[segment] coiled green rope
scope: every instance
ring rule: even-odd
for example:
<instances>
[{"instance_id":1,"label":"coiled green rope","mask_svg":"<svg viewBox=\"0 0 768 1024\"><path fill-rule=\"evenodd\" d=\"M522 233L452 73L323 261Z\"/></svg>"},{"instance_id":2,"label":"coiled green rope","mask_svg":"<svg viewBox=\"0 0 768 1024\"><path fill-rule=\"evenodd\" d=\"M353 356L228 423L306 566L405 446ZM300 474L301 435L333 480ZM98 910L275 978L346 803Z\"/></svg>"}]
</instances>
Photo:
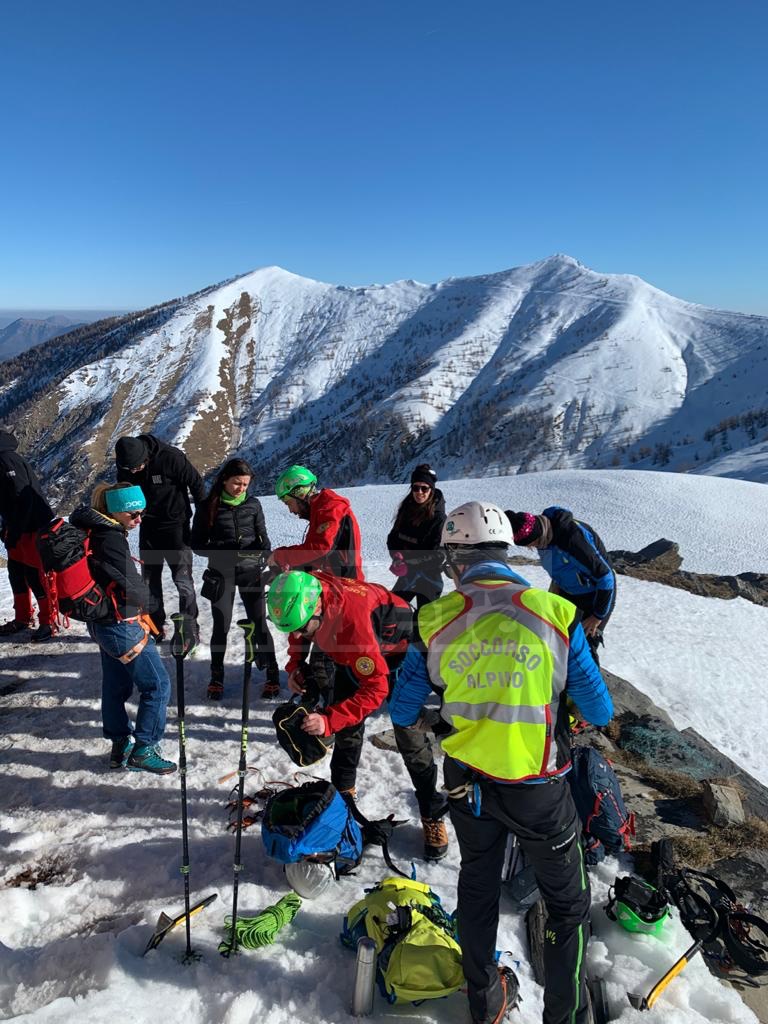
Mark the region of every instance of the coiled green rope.
<instances>
[{"instance_id":1,"label":"coiled green rope","mask_svg":"<svg viewBox=\"0 0 768 1024\"><path fill-rule=\"evenodd\" d=\"M254 949L272 944L275 940L277 934L282 928L293 920L301 906L302 900L297 894L292 892L282 897L275 905L268 907L258 915L250 918L238 917L235 926L235 938L236 948ZM224 927L228 938L219 944L218 951L225 956L231 953L230 941L232 922L232 916L225 918Z\"/></svg>"}]
</instances>

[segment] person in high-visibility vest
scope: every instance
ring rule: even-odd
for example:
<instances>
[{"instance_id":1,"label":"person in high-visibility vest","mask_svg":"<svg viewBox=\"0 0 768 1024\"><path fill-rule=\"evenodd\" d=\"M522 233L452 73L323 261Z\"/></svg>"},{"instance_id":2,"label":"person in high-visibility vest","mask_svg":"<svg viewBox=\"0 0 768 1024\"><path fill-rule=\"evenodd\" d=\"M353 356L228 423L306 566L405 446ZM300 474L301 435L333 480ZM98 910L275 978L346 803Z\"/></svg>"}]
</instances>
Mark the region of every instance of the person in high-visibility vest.
<instances>
[{"instance_id":1,"label":"person in high-visibility vest","mask_svg":"<svg viewBox=\"0 0 768 1024\"><path fill-rule=\"evenodd\" d=\"M507 515L495 505L472 500L448 514L441 538L456 590L423 607L418 614L418 630L427 650L427 668L432 686L441 693L442 746L445 752L444 777L451 817L462 854L458 886L458 928L472 1020L477 1024L496 1024L504 1019L513 1002L515 987L506 969L498 970L494 957L499 913L500 880L508 831L514 832L533 869L548 911L543 1024L589 1024L584 968L589 929L590 890L583 858L578 817L565 775L571 767L567 698L575 702L584 718L597 725L607 725L613 714L612 700L589 650L574 604L561 597L531 587L506 564L507 547L514 542Z\"/></svg>"}]
</instances>

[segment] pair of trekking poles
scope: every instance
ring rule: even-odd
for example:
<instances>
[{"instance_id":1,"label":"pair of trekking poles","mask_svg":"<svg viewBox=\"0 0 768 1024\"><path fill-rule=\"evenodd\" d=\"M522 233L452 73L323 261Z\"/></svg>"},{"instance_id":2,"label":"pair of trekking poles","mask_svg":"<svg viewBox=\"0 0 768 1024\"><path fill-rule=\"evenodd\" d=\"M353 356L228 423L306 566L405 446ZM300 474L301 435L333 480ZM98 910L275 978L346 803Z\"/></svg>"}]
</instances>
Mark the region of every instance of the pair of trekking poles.
<instances>
[{"instance_id":1,"label":"pair of trekking poles","mask_svg":"<svg viewBox=\"0 0 768 1024\"><path fill-rule=\"evenodd\" d=\"M171 616L174 626L171 651L176 663L177 705L179 740L178 766L181 796L182 842L182 863L181 870L184 880L184 912L174 917L162 913L143 954L157 947L168 932L184 921L186 925L186 950L182 961L187 963L198 959L191 946L191 916L201 911L217 899L217 894L212 894L190 906L190 873L187 800L184 660L193 647L190 618L182 613ZM219 947L219 952L226 957L237 951L237 913L239 878L242 870L241 847L248 725L250 680L253 662L257 659L253 639L256 625L248 620L238 620L237 625L243 630L245 645L238 782L237 815L234 861L233 900L230 935Z\"/></svg>"}]
</instances>

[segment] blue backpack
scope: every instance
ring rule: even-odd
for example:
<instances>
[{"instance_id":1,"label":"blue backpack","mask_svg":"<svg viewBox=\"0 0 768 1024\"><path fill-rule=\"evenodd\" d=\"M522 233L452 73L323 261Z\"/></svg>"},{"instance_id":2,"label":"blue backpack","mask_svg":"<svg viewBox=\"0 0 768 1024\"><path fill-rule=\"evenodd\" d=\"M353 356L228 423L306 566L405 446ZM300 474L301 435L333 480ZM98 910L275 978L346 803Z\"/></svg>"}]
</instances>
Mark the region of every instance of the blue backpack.
<instances>
[{"instance_id":1,"label":"blue backpack","mask_svg":"<svg viewBox=\"0 0 768 1024\"><path fill-rule=\"evenodd\" d=\"M262 821L262 837L267 854L283 864L294 863L308 858L332 864L338 876L354 869L362 858L363 844L362 831L349 805L330 782L319 780L288 788L272 796L267 802Z\"/></svg>"},{"instance_id":2,"label":"blue backpack","mask_svg":"<svg viewBox=\"0 0 768 1024\"><path fill-rule=\"evenodd\" d=\"M296 787L289 787L270 797L265 807L262 823L262 837L267 854L283 864L309 860L331 864L337 877L352 872L361 860L366 845L381 845L386 864L398 874L405 875L391 860L388 849L388 842L393 830L400 823L391 816L372 822L367 820L356 807L350 794L341 795L329 781L315 780Z\"/></svg>"},{"instance_id":3,"label":"blue backpack","mask_svg":"<svg viewBox=\"0 0 768 1024\"><path fill-rule=\"evenodd\" d=\"M635 836L635 814L628 811L623 799L618 778L607 760L594 747L576 746L571 751L573 767L567 776L579 817L582 823L585 860L587 864L596 864L604 860L607 853L614 854L631 848L630 836Z\"/></svg>"}]
</instances>

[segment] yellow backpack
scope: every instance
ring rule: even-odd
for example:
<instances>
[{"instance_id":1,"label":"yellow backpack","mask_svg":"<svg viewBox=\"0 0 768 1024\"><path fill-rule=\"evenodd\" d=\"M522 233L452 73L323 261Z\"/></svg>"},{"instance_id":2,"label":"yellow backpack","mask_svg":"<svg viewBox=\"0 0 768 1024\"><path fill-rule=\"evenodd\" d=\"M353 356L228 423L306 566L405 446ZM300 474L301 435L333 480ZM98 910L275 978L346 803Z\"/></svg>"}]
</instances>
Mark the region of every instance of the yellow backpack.
<instances>
[{"instance_id":1,"label":"yellow backpack","mask_svg":"<svg viewBox=\"0 0 768 1024\"><path fill-rule=\"evenodd\" d=\"M349 910L344 920L341 942L354 950L360 937L368 936L375 942L377 953L377 979L381 992L389 1002L414 1002L450 995L464 984L460 946L456 940L454 922L446 913L439 898L426 884L403 878L385 878Z\"/></svg>"}]
</instances>

